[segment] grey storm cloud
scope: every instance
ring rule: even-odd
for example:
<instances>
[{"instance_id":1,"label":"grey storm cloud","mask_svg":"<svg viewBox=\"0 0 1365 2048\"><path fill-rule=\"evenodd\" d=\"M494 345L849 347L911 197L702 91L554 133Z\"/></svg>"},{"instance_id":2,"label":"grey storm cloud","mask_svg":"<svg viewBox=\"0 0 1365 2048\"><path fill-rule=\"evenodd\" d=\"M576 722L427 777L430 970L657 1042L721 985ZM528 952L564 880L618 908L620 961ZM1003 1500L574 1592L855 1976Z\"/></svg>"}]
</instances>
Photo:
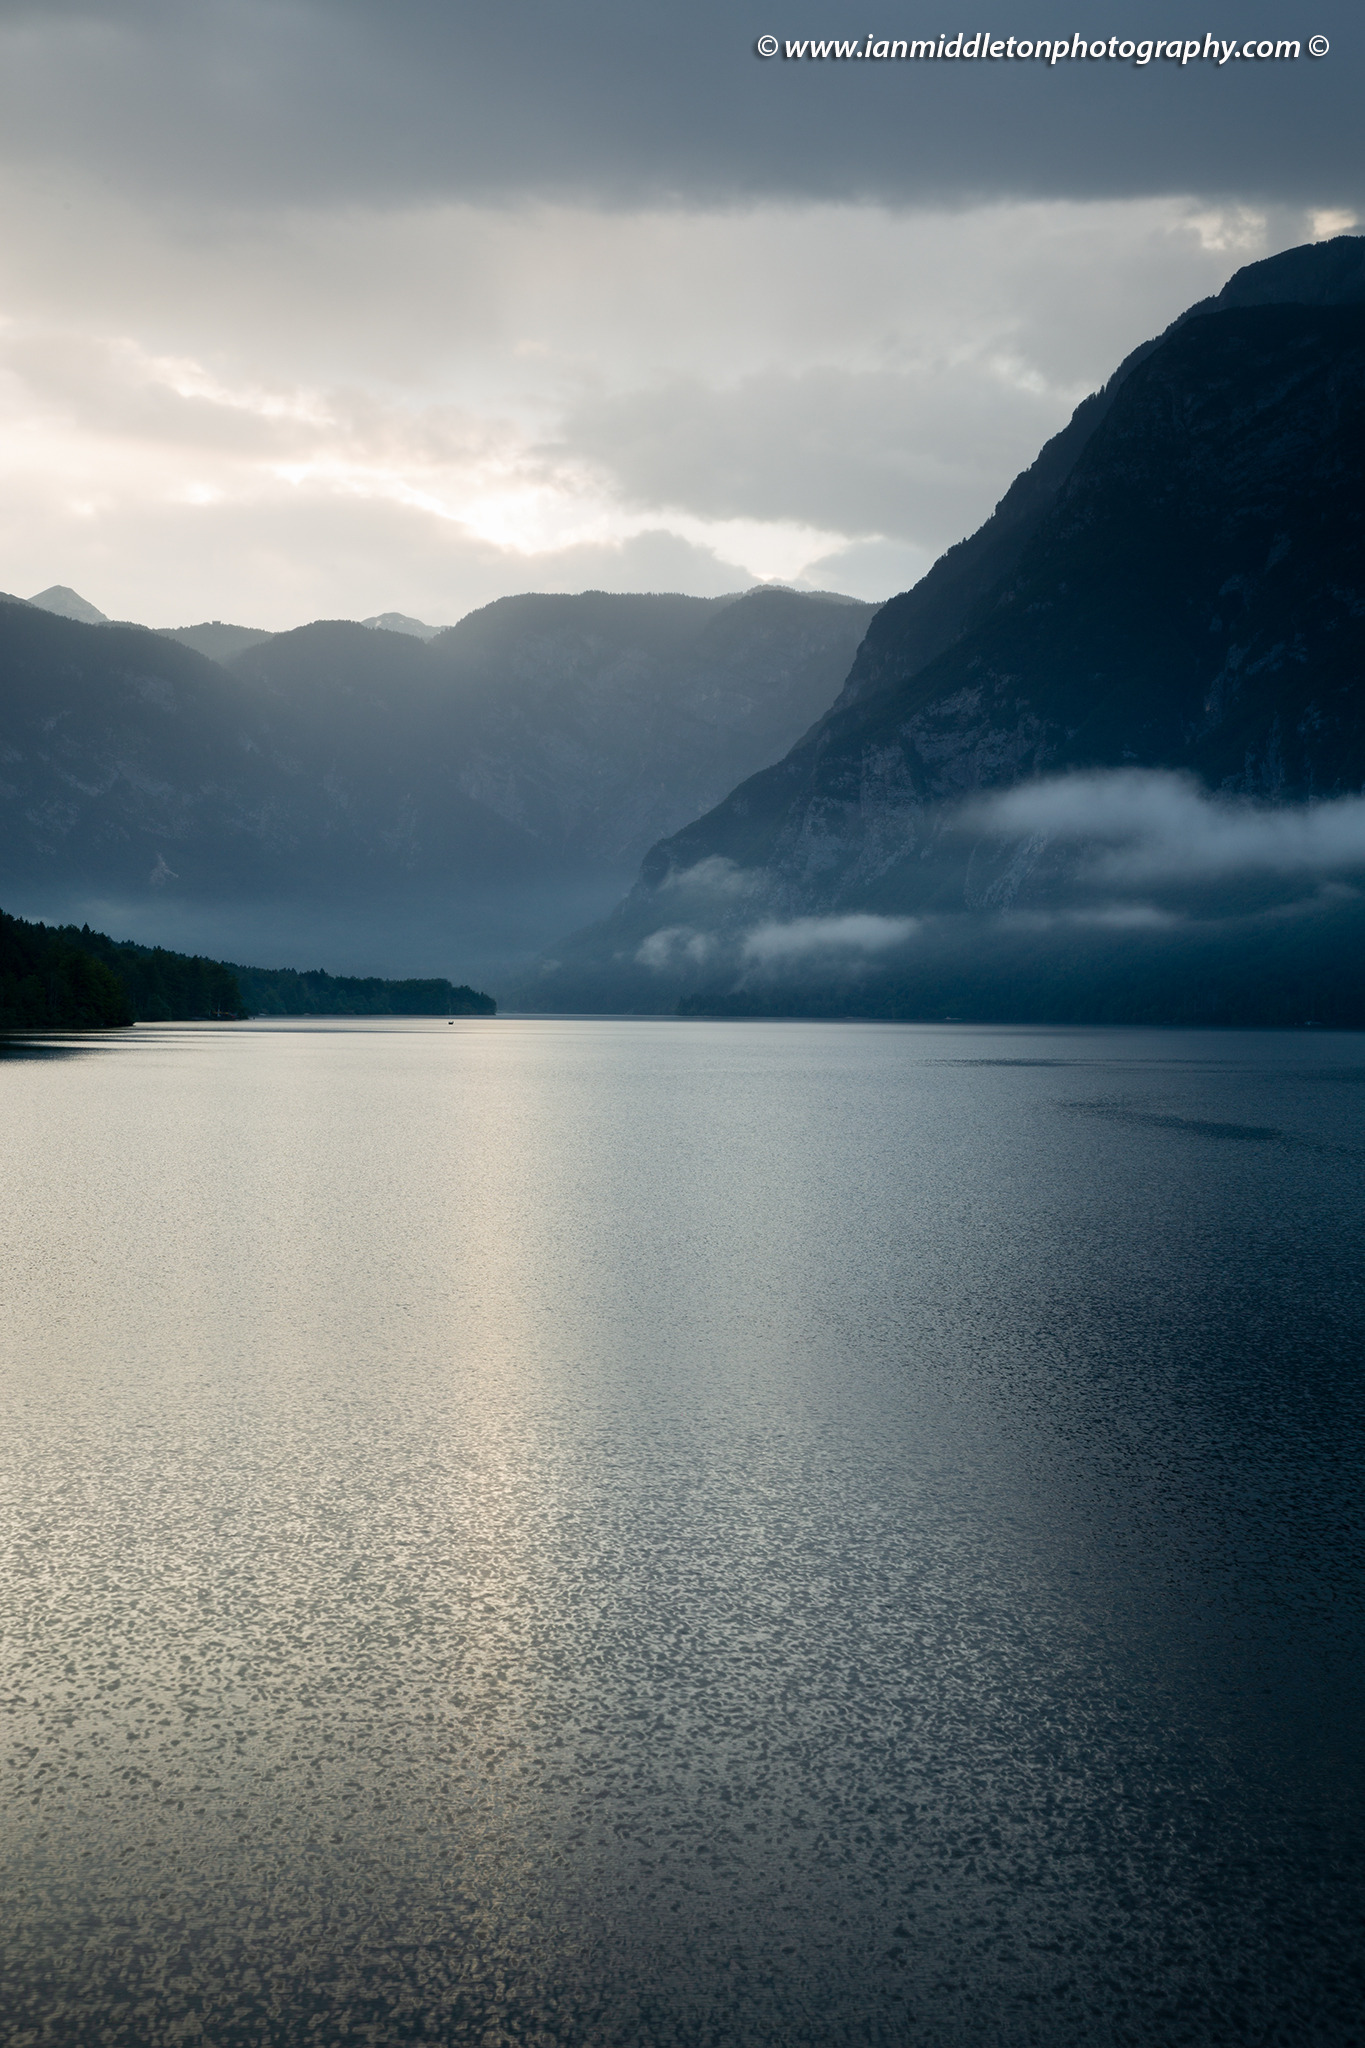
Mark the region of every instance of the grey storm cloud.
<instances>
[{"instance_id":1,"label":"grey storm cloud","mask_svg":"<svg viewBox=\"0 0 1365 2048\"><path fill-rule=\"evenodd\" d=\"M0 148L9 161L86 166L105 183L151 194L161 206L388 203L558 195L593 204L700 204L779 198L951 203L1002 196L1087 198L1196 191L1287 204L1354 203L1363 181L1356 129L1361 69L1344 0L1315 4L1310 21L1288 21L1283 0L1242 0L1227 30L1242 38L1326 35L1333 49L1319 61L1154 62L1143 68L1104 56L1062 62L789 61L787 40L976 30L988 24L962 18L851 23L832 0L698 0L689 6L616 0L566 7L561 0L385 0L10 0L0 7ZM1059 38L1203 36L1208 24L1146 0L1064 8L1032 1L989 33ZM770 62L755 52L764 33L782 46Z\"/></svg>"},{"instance_id":2,"label":"grey storm cloud","mask_svg":"<svg viewBox=\"0 0 1365 2048\"><path fill-rule=\"evenodd\" d=\"M1242 876L1323 877L1365 867L1365 796L1349 795L1305 805L1279 806L1205 794L1192 779L1177 773L1134 769L1074 775L1020 786L964 808L962 826L1001 838L1077 845L1094 880L1110 885L1231 880Z\"/></svg>"},{"instance_id":3,"label":"grey storm cloud","mask_svg":"<svg viewBox=\"0 0 1365 2048\"><path fill-rule=\"evenodd\" d=\"M1362 78L1342 0L1290 25L1264 0L1239 6L1237 33L1325 33L1334 46L1323 61L1213 63L764 61L755 44L844 34L831 0L633 0L74 0L0 0L0 429L8 470L0 533L10 589L73 584L113 615L161 622L184 607L276 627L349 609L447 619L512 589L596 586L719 592L774 578L883 599L984 518L1012 477L1127 352L1247 261L1348 226L1365 205L1355 133ZM1161 1L1082 0L1071 18L1002 20L1001 34L1194 35ZM870 17L854 33L946 28Z\"/></svg>"}]
</instances>

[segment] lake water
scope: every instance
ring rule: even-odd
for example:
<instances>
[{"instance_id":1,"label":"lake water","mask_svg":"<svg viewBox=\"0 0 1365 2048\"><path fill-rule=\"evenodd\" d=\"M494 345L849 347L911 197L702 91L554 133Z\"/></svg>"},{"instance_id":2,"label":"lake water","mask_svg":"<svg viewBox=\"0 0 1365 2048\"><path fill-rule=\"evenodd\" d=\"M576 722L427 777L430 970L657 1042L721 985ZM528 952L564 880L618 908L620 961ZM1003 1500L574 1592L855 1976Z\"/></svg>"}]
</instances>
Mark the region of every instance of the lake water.
<instances>
[{"instance_id":1,"label":"lake water","mask_svg":"<svg viewBox=\"0 0 1365 2048\"><path fill-rule=\"evenodd\" d=\"M13 2044L699 2044L1348 2043L1365 2032L1365 1681L1362 1668L1365 1040L1357 1036L514 1019L152 1028L3 1058L3 1705L0 2011Z\"/></svg>"}]
</instances>

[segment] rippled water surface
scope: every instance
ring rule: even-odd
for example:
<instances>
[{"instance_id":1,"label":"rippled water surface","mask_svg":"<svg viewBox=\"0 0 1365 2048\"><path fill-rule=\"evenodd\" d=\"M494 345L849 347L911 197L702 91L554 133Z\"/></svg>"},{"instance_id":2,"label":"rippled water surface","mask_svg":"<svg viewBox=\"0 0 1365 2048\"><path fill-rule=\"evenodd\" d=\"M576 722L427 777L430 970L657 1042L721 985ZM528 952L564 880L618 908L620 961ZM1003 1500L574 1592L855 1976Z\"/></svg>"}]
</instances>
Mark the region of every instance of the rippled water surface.
<instances>
[{"instance_id":1,"label":"rippled water surface","mask_svg":"<svg viewBox=\"0 0 1365 2048\"><path fill-rule=\"evenodd\" d=\"M1358 1036L1009 1030L843 1025L440 1020L304 1026L157 1027L0 1061L3 1120L0 2011L13 2043L783 2044L1359 2042L1365 2003L1361 1542L1365 1044Z\"/></svg>"}]
</instances>

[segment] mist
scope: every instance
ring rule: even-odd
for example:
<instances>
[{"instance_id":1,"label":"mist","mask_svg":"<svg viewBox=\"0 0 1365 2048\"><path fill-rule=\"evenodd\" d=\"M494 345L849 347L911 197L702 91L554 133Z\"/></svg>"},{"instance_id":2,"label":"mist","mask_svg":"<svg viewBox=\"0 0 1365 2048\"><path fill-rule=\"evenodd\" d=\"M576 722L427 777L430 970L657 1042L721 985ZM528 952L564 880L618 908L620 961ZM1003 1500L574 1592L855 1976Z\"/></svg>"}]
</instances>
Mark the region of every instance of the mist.
<instances>
[{"instance_id":1,"label":"mist","mask_svg":"<svg viewBox=\"0 0 1365 2048\"><path fill-rule=\"evenodd\" d=\"M1280 805L1201 788L1191 775L1148 768L1075 774L1018 786L965 805L958 822L960 830L1015 842L1033 842L1040 855L1050 845L1078 850L1077 880L1117 886L1260 876L1314 877L1365 868L1365 798L1357 794L1328 797L1306 804Z\"/></svg>"},{"instance_id":2,"label":"mist","mask_svg":"<svg viewBox=\"0 0 1365 2048\"><path fill-rule=\"evenodd\" d=\"M792 914L780 876L714 855L640 886L601 927L595 967L581 949L566 969L551 959L517 993L533 1007L626 1007L688 1014L798 1014L1048 1021L1365 1022L1365 973L1349 963L1365 958L1365 799L1355 794L1280 805L1203 788L1190 774L1120 768L1042 779L951 806L918 827L935 859L928 900L917 909L856 907Z\"/></svg>"}]
</instances>

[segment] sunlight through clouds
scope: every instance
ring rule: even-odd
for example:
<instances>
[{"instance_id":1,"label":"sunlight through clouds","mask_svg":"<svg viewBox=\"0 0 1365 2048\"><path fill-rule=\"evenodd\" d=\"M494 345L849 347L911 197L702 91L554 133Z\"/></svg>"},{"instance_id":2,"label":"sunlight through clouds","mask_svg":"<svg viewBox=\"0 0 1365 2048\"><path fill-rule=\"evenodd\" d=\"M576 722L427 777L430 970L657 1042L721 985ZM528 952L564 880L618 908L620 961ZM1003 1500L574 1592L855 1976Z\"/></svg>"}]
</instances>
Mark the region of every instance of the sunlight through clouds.
<instances>
[{"instance_id":1,"label":"sunlight through clouds","mask_svg":"<svg viewBox=\"0 0 1365 2048\"><path fill-rule=\"evenodd\" d=\"M1037 202L946 213L825 205L617 214L549 205L265 214L223 221L197 246L148 214L132 220L118 198L87 194L80 214L14 208L0 352L0 437L13 489L1 530L13 588L75 583L112 615L158 620L167 573L191 609L279 628L300 618L400 609L439 621L519 588L670 587L706 594L775 579L878 599L915 581L941 551L970 530L1131 343L1222 282L1230 265L1303 225L1169 201Z\"/></svg>"}]
</instances>

